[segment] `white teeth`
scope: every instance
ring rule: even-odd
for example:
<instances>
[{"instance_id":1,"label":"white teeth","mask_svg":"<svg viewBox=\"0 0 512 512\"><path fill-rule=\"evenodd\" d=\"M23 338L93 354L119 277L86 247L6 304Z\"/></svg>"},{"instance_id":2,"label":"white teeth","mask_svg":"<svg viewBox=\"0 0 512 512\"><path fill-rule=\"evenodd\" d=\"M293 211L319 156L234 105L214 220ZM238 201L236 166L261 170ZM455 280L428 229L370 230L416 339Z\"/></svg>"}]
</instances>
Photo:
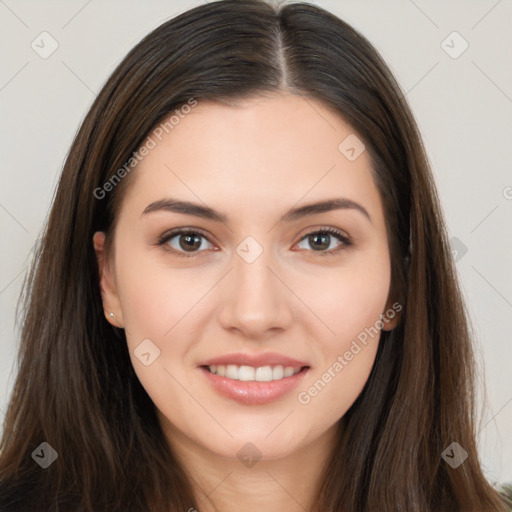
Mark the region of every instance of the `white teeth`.
<instances>
[{"instance_id":1,"label":"white teeth","mask_svg":"<svg viewBox=\"0 0 512 512\"><path fill-rule=\"evenodd\" d=\"M247 366L241 366L238 370L238 379L242 381L250 381L254 380L255 374L255 370L253 367Z\"/></svg>"},{"instance_id":2,"label":"white teeth","mask_svg":"<svg viewBox=\"0 0 512 512\"><path fill-rule=\"evenodd\" d=\"M224 376L231 379L243 381L253 381L268 382L274 380L279 380L283 378L290 377L300 372L301 368L288 367L283 367L282 365L258 367L230 365L212 365L208 367L210 372L220 376Z\"/></svg>"},{"instance_id":3,"label":"white teeth","mask_svg":"<svg viewBox=\"0 0 512 512\"><path fill-rule=\"evenodd\" d=\"M268 382L272 380L273 380L273 371L271 366L266 366L262 367L258 367L256 370L256 376L255 380L257 381L264 382Z\"/></svg>"},{"instance_id":4,"label":"white teeth","mask_svg":"<svg viewBox=\"0 0 512 512\"><path fill-rule=\"evenodd\" d=\"M293 375L293 373L294 369L290 367L285 367L284 370L284 377L289 377Z\"/></svg>"},{"instance_id":5,"label":"white teeth","mask_svg":"<svg viewBox=\"0 0 512 512\"><path fill-rule=\"evenodd\" d=\"M284 376L284 370L283 366L275 366L272 370L272 380L278 380L283 378Z\"/></svg>"},{"instance_id":6,"label":"white teeth","mask_svg":"<svg viewBox=\"0 0 512 512\"><path fill-rule=\"evenodd\" d=\"M238 379L238 367L235 365L227 365L226 367L226 371L225 376L228 378L234 379Z\"/></svg>"}]
</instances>

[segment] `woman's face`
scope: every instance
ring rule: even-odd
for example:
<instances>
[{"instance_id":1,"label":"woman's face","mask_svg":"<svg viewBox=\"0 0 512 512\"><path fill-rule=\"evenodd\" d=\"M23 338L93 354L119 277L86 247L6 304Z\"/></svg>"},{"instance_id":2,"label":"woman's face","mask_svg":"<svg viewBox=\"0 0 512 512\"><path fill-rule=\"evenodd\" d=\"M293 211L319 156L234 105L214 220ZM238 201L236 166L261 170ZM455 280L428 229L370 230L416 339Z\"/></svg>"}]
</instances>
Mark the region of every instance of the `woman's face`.
<instances>
[{"instance_id":1,"label":"woman's face","mask_svg":"<svg viewBox=\"0 0 512 512\"><path fill-rule=\"evenodd\" d=\"M178 439L202 451L232 458L245 455L275 460L325 439L362 391L377 352L380 330L394 327L392 301L388 301L391 269L382 203L372 177L368 153L349 125L316 101L293 95L248 99L238 108L202 101L161 130L154 130L146 141L147 153L128 178L132 180L121 205L112 252L106 261L102 256L103 233L96 233L94 240L102 272L101 284L105 311L115 313L111 323L125 328L131 360L139 379L155 404L169 439ZM304 207L336 200L339 207ZM194 232L188 235L169 233L179 228ZM185 209L176 202L193 204Z\"/></svg>"}]
</instances>

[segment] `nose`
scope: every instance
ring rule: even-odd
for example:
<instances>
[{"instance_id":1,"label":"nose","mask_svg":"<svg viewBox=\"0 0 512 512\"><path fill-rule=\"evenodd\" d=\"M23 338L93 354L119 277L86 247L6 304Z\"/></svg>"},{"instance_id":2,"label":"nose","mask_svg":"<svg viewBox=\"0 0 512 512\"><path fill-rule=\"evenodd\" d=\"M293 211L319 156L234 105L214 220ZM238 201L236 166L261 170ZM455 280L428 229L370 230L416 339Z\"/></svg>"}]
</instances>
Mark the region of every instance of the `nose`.
<instances>
[{"instance_id":1,"label":"nose","mask_svg":"<svg viewBox=\"0 0 512 512\"><path fill-rule=\"evenodd\" d=\"M234 253L233 268L227 277L227 282L222 288L224 296L219 314L219 321L224 329L234 332L246 339L257 340L264 340L270 335L288 329L292 324L293 294L287 286L278 266L269 251L265 250L254 262L248 262L238 255Z\"/></svg>"}]
</instances>

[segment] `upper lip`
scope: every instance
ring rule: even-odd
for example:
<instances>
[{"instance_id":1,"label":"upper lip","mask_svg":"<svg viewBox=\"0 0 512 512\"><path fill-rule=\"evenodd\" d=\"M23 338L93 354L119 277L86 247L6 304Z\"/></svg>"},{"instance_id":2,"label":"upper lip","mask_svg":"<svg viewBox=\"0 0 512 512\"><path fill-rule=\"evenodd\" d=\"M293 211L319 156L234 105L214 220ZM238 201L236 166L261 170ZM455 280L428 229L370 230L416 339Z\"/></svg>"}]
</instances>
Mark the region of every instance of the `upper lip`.
<instances>
[{"instance_id":1,"label":"upper lip","mask_svg":"<svg viewBox=\"0 0 512 512\"><path fill-rule=\"evenodd\" d=\"M250 366L254 367L273 366L281 365L287 367L301 368L309 365L306 362L291 358L275 352L266 352L259 354L235 353L227 354L210 359L200 364L200 366L225 365Z\"/></svg>"}]
</instances>

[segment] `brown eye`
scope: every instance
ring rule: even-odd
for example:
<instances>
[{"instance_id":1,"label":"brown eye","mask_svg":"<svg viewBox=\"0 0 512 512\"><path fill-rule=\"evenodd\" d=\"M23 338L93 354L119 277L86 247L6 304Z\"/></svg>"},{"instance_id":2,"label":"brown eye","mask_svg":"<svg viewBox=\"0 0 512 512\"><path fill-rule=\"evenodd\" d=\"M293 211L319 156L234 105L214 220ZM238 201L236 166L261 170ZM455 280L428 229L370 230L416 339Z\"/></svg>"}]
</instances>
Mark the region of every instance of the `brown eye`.
<instances>
[{"instance_id":1,"label":"brown eye","mask_svg":"<svg viewBox=\"0 0 512 512\"><path fill-rule=\"evenodd\" d=\"M166 234L159 240L158 245L167 245L171 250L179 255L189 255L185 253L192 255L208 248L204 243L212 245L204 235L196 231L181 229L183 230L177 230Z\"/></svg>"},{"instance_id":2,"label":"brown eye","mask_svg":"<svg viewBox=\"0 0 512 512\"><path fill-rule=\"evenodd\" d=\"M307 239L311 247L315 250L325 250L329 248L331 240L331 235L324 233L320 233L316 234L308 235Z\"/></svg>"},{"instance_id":3,"label":"brown eye","mask_svg":"<svg viewBox=\"0 0 512 512\"><path fill-rule=\"evenodd\" d=\"M319 253L319 255L327 255L336 253L341 250L346 248L351 245L349 238L339 231L332 228L321 229L307 234L301 239L300 243L306 242L313 251ZM333 247L331 246L332 242L337 239L338 244Z\"/></svg>"},{"instance_id":4,"label":"brown eye","mask_svg":"<svg viewBox=\"0 0 512 512\"><path fill-rule=\"evenodd\" d=\"M201 235L195 234L183 234L178 236L179 243L179 247L186 251L192 250L191 251L199 249L202 243L201 239Z\"/></svg>"}]
</instances>

